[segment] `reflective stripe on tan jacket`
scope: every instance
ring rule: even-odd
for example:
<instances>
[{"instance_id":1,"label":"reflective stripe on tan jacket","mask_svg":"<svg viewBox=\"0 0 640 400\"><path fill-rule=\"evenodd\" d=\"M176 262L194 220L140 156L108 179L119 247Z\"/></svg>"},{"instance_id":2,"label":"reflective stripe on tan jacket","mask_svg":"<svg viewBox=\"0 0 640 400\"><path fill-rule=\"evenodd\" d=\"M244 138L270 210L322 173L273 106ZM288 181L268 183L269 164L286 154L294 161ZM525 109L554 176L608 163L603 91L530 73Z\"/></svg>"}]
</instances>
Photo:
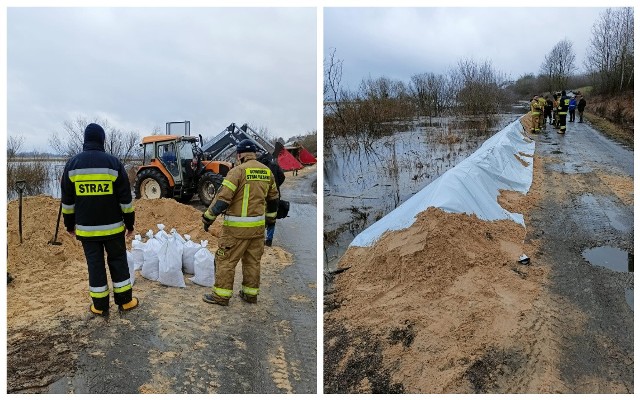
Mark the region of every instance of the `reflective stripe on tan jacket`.
<instances>
[{"instance_id":1,"label":"reflective stripe on tan jacket","mask_svg":"<svg viewBox=\"0 0 640 400\"><path fill-rule=\"evenodd\" d=\"M230 204L224 213L222 236L227 235L242 239L254 238L264 236L266 201L278 199L277 187L273 176L269 168L256 160L254 154L246 154L244 158L244 162L231 169L223 181L219 191L209 207L208 212L212 213L211 209L218 200Z\"/></svg>"}]
</instances>

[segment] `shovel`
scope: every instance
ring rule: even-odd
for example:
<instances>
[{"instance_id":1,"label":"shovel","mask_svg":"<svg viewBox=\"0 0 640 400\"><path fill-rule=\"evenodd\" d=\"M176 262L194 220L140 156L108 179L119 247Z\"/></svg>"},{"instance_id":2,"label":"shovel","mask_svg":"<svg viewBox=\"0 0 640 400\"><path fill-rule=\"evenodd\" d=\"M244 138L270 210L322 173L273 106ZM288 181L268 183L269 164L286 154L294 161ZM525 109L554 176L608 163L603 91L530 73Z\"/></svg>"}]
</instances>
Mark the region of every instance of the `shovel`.
<instances>
[{"instance_id":1,"label":"shovel","mask_svg":"<svg viewBox=\"0 0 640 400\"><path fill-rule=\"evenodd\" d=\"M52 240L48 241L48 244L53 245L62 245L62 243L58 241L57 242L57 237L59 229L61 215L62 209L62 203L60 203L59 211L57 221L56 228L54 236Z\"/></svg>"}]
</instances>

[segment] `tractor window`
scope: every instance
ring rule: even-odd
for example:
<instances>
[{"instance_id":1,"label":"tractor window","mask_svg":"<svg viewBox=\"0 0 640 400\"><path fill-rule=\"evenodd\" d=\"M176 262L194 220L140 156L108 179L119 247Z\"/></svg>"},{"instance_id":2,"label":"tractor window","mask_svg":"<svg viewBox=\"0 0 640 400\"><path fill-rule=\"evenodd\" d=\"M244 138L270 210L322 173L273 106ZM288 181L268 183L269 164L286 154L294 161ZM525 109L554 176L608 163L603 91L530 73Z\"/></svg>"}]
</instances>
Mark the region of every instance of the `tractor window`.
<instances>
[{"instance_id":1,"label":"tractor window","mask_svg":"<svg viewBox=\"0 0 640 400\"><path fill-rule=\"evenodd\" d=\"M143 157L143 165L149 165L151 161L154 157L154 144L152 143L148 143L144 145L143 152L144 150Z\"/></svg>"},{"instance_id":2,"label":"tractor window","mask_svg":"<svg viewBox=\"0 0 640 400\"><path fill-rule=\"evenodd\" d=\"M193 151L191 142L183 141L179 144L180 149L180 153L179 151L181 161L182 160L191 160L193 157Z\"/></svg>"},{"instance_id":3,"label":"tractor window","mask_svg":"<svg viewBox=\"0 0 640 400\"><path fill-rule=\"evenodd\" d=\"M158 144L158 157L167 165L171 163L175 163L177 159L176 156L175 144L174 142L166 144Z\"/></svg>"}]
</instances>

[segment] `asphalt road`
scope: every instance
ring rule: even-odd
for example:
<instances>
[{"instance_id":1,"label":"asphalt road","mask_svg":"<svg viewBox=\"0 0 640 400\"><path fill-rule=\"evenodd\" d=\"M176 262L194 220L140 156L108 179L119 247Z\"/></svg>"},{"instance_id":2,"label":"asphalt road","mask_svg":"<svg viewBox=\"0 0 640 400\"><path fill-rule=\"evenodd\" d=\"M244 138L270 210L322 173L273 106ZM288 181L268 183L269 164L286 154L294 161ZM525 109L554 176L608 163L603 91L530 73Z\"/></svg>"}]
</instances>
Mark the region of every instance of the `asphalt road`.
<instances>
[{"instance_id":1,"label":"asphalt road","mask_svg":"<svg viewBox=\"0 0 640 400\"><path fill-rule=\"evenodd\" d=\"M634 393L633 358L633 273L627 270L617 271L589 263L583 256L583 251L596 247L611 247L633 254L633 202L624 202L606 183L612 179L633 179L633 151L604 137L587 123L568 122L567 134L561 135L549 128L545 134L533 135L537 143L536 154L545 158L543 189L544 195L539 207L534 208L528 222L528 239L541 239L542 252L534 260L550 266L549 283L550 298L538 307L541 317L533 329L547 329L551 331L551 341L536 346L554 348L559 359L559 376L562 386L553 391L576 393ZM554 172L559 173L559 179L545 179ZM513 387L514 392L527 387L524 376L521 388ZM534 362L537 353L532 351Z\"/></svg>"}]
</instances>

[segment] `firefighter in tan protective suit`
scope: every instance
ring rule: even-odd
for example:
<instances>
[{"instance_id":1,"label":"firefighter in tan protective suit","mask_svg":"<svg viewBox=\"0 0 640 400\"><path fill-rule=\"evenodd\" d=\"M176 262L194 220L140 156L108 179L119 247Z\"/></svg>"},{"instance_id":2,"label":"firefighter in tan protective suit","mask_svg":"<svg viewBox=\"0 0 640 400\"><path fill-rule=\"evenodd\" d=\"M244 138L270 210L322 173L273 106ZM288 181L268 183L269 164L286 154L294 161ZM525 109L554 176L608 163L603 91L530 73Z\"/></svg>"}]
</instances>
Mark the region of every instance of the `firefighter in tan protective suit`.
<instances>
[{"instance_id":1,"label":"firefighter in tan protective suit","mask_svg":"<svg viewBox=\"0 0 640 400\"><path fill-rule=\"evenodd\" d=\"M539 121L540 123L540 115L541 111L540 108L540 104L538 101L538 97L536 94L530 102L531 114L531 125L532 123L531 132L534 133L538 133L540 130Z\"/></svg>"},{"instance_id":2,"label":"firefighter in tan protective suit","mask_svg":"<svg viewBox=\"0 0 640 400\"><path fill-rule=\"evenodd\" d=\"M539 119L538 126L541 130L545 130L546 132L546 123L544 114L544 110L546 105L546 99L541 95L538 96L539 110Z\"/></svg>"},{"instance_id":3,"label":"firefighter in tan protective suit","mask_svg":"<svg viewBox=\"0 0 640 400\"><path fill-rule=\"evenodd\" d=\"M249 303L256 303L259 292L260 274L260 260L264 250L265 222L275 222L279 198L275 180L269 168L256 160L256 146L251 140L245 139L238 144L236 149L239 165L231 169L223 181L219 191L202 217L205 231L207 231L218 215L224 214L223 228L215 255L215 282L211 292L202 296L205 302L227 306L232 295L235 271L238 261L242 261L243 278L242 289L239 294L242 299Z\"/></svg>"}]
</instances>

